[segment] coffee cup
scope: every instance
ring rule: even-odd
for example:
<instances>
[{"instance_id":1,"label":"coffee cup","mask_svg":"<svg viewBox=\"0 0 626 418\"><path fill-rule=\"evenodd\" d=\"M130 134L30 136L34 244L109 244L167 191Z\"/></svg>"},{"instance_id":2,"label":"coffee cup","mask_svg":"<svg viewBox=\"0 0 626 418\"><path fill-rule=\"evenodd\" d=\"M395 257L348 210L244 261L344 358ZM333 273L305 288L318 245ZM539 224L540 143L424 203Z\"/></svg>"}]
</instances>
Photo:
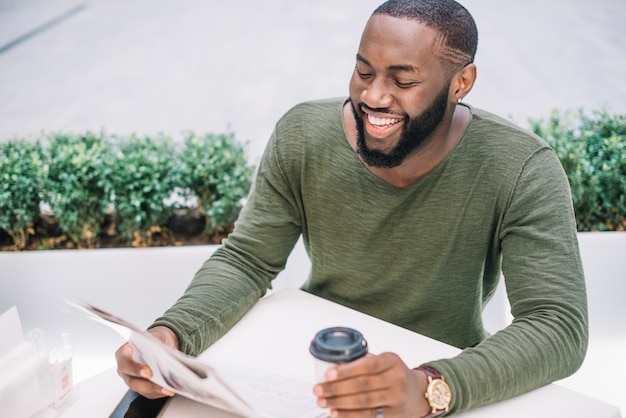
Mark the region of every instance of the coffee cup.
<instances>
[{"instance_id":1,"label":"coffee cup","mask_svg":"<svg viewBox=\"0 0 626 418\"><path fill-rule=\"evenodd\" d=\"M368 350L367 342L359 331L346 327L332 327L321 330L317 333L311 342L309 350L314 358L316 375L318 381L322 381L326 380L325 373L329 368L337 364L347 363L355 360L367 354Z\"/></svg>"}]
</instances>

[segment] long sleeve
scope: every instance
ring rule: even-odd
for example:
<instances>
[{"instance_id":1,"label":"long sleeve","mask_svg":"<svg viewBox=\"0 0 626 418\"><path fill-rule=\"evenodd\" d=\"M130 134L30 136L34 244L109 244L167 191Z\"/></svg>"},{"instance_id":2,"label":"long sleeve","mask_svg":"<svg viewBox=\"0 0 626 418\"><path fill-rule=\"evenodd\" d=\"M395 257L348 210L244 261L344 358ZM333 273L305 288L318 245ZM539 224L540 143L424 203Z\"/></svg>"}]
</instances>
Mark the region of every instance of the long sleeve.
<instances>
[{"instance_id":1,"label":"long sleeve","mask_svg":"<svg viewBox=\"0 0 626 418\"><path fill-rule=\"evenodd\" d=\"M282 170L276 158L275 139L273 135L257 171L249 198L237 221L233 232L197 272L183 296L161 317L150 326L162 325L169 327L177 334L182 351L192 355L197 355L228 331L265 293L278 273L284 269L287 258L300 234L301 226L301 214L282 174Z\"/></svg>"},{"instance_id":2,"label":"long sleeve","mask_svg":"<svg viewBox=\"0 0 626 418\"><path fill-rule=\"evenodd\" d=\"M552 150L542 149L530 157L519 176L501 223L499 238L502 249L502 269L514 319L511 325L474 347L465 349L458 357L429 363L447 377L455 397L451 411L453 413L522 393L565 377L576 371L582 363L587 348L588 326L586 294L582 267L577 242L575 224L567 180Z\"/></svg>"}]
</instances>

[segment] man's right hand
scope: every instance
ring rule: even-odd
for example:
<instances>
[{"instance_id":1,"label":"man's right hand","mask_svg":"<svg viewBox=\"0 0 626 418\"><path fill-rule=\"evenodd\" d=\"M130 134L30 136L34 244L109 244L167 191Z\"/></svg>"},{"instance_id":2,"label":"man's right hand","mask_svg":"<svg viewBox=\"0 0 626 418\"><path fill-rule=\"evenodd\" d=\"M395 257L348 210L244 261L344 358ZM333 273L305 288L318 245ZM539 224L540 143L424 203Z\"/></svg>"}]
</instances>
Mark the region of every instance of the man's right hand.
<instances>
[{"instance_id":1,"label":"man's right hand","mask_svg":"<svg viewBox=\"0 0 626 418\"><path fill-rule=\"evenodd\" d=\"M133 347L129 343L125 343L115 352L118 369L118 373L132 391L136 392L149 399L161 398L167 396L173 396L174 393L148 380L153 376L152 370L147 365L136 362L133 358ZM179 351L179 343L176 334L169 328L162 326L157 326L147 331L167 345Z\"/></svg>"}]
</instances>

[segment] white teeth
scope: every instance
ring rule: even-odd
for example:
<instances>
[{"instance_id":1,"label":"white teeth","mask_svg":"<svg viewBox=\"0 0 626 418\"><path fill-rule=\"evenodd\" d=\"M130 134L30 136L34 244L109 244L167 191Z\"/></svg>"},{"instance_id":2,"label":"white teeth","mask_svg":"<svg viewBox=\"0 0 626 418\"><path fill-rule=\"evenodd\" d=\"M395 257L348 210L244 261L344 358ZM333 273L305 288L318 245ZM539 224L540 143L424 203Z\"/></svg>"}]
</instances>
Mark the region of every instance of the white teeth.
<instances>
[{"instance_id":1,"label":"white teeth","mask_svg":"<svg viewBox=\"0 0 626 418\"><path fill-rule=\"evenodd\" d=\"M403 119L385 118L381 118L368 115L368 119L371 124L377 126L386 126L395 124L401 121Z\"/></svg>"}]
</instances>

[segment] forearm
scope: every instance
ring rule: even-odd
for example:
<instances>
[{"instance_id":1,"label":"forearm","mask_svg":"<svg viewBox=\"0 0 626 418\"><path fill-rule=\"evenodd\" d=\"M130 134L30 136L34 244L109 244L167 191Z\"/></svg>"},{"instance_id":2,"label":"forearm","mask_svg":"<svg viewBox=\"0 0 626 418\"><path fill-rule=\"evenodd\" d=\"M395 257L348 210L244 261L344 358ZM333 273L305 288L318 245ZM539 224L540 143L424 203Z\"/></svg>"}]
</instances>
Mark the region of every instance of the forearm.
<instances>
[{"instance_id":1,"label":"forearm","mask_svg":"<svg viewBox=\"0 0 626 418\"><path fill-rule=\"evenodd\" d=\"M217 250L209 260L205 262L196 274L186 291L172 307L166 311L164 315L156 320L152 326L162 325L172 329L178 335L181 351L196 356L231 329L265 292L271 282L281 267L271 268L259 265L260 261L253 265L254 257L245 257L238 255L243 250L234 248L233 241L237 241L235 236Z\"/></svg>"},{"instance_id":2,"label":"forearm","mask_svg":"<svg viewBox=\"0 0 626 418\"><path fill-rule=\"evenodd\" d=\"M249 214L244 213L235 230L224 243L198 271L184 294L163 316L155 321L153 326L164 325L175 331L179 339L182 351L192 355L197 355L230 330L241 318L265 293L278 273L284 268L287 258L297 238L297 233L292 233L292 227L286 235L281 229L261 223L261 226L250 227ZM259 236L267 237L264 241L258 239Z\"/></svg>"},{"instance_id":3,"label":"forearm","mask_svg":"<svg viewBox=\"0 0 626 418\"><path fill-rule=\"evenodd\" d=\"M181 351L191 355L197 355L230 330L256 302L262 294L258 287L251 286L249 282L233 280L233 276L215 266L214 262L207 262L194 278L187 290L176 303L151 325L154 326L161 325L172 329L178 336Z\"/></svg>"},{"instance_id":4,"label":"forearm","mask_svg":"<svg viewBox=\"0 0 626 418\"><path fill-rule=\"evenodd\" d=\"M481 405L496 402L537 388L572 374L581 364L586 350L587 342L586 321L582 316L578 319L573 318L569 321L564 321L548 313L540 313L533 319L520 319L475 347L466 349L458 357L427 363L446 377L453 393L452 412L459 412Z\"/></svg>"},{"instance_id":5,"label":"forearm","mask_svg":"<svg viewBox=\"0 0 626 418\"><path fill-rule=\"evenodd\" d=\"M290 194L280 177L272 177L274 172L265 167L272 164L271 149L266 152L248 200L237 221L233 233L196 274L184 295L153 325L164 325L173 329L178 335L182 351L196 356L232 328L266 291L277 274L284 269L287 258L300 235L299 216L293 202L286 198Z\"/></svg>"}]
</instances>

